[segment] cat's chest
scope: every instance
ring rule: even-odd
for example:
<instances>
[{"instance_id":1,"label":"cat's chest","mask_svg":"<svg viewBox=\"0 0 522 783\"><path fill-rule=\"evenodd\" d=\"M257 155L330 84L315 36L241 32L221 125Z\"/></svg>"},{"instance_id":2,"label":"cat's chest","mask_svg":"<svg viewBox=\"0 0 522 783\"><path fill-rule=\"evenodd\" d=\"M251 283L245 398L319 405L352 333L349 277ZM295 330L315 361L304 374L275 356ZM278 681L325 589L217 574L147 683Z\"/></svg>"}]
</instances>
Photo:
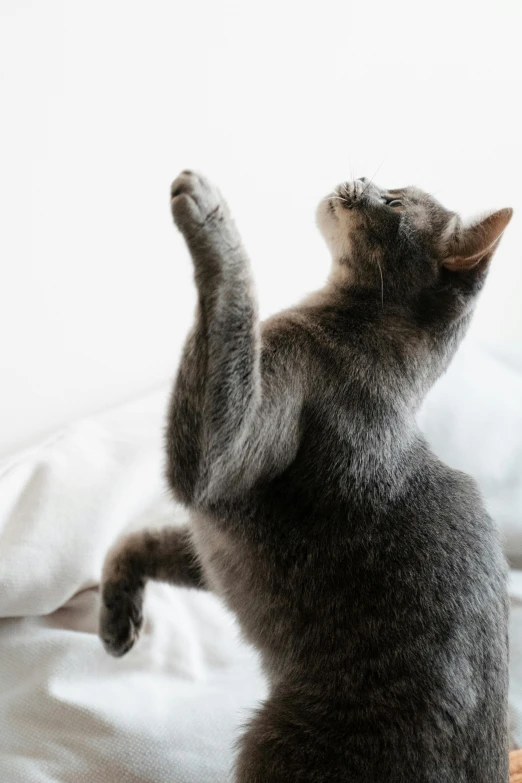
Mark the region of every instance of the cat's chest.
<instances>
[{"instance_id":1,"label":"cat's chest","mask_svg":"<svg viewBox=\"0 0 522 783\"><path fill-rule=\"evenodd\" d=\"M250 537L234 526L227 528L216 523L214 519L198 512L191 515L191 528L194 545L209 588L220 597L237 618L244 638L250 641L261 652L265 666L270 666L269 660L276 649L283 651L288 643L288 625L294 615L299 613L300 602L295 598L301 594L297 567L292 576L283 568L277 552L279 539L260 541L258 537Z\"/></svg>"},{"instance_id":2,"label":"cat's chest","mask_svg":"<svg viewBox=\"0 0 522 783\"><path fill-rule=\"evenodd\" d=\"M226 531L217 525L213 519L202 512L191 512L191 528L195 549L205 574L205 578L211 590L223 598L229 603L234 592L239 589L244 590L251 578L252 572L252 565L250 553L246 551L246 544L237 535L230 531Z\"/></svg>"}]
</instances>

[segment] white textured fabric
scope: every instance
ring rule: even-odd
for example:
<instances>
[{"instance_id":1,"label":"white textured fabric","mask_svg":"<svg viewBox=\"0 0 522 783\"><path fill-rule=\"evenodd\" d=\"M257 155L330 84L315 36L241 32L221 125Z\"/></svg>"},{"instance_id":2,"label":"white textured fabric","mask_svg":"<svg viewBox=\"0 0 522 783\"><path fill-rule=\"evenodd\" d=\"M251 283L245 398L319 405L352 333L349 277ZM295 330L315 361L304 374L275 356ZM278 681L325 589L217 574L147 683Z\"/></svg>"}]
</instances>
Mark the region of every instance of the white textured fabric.
<instances>
[{"instance_id":1,"label":"white textured fabric","mask_svg":"<svg viewBox=\"0 0 522 783\"><path fill-rule=\"evenodd\" d=\"M427 398L419 417L419 421L433 448L443 461L472 475L477 481L484 495L489 511L501 529L510 561L514 567L522 568L522 352L519 346L499 357L490 351L467 342L461 348L446 374L439 380Z\"/></svg>"},{"instance_id":2,"label":"white textured fabric","mask_svg":"<svg viewBox=\"0 0 522 783\"><path fill-rule=\"evenodd\" d=\"M113 540L125 530L182 523L185 512L171 502L163 482L161 444L167 389L162 390L138 402L78 423L34 449L0 465L0 780L9 783L221 783L229 782L234 740L250 711L265 693L254 653L239 641L235 622L213 595L154 584L147 588L144 631L136 647L120 661L106 655L96 635L99 577L104 556ZM504 529L508 552L517 564L522 552L522 374L508 363L471 348L463 348L449 372L434 389L419 418L439 454L451 464L473 473L486 493L488 506ZM512 705L515 711L515 738L522 741L522 572L512 572Z\"/></svg>"},{"instance_id":3,"label":"white textured fabric","mask_svg":"<svg viewBox=\"0 0 522 783\"><path fill-rule=\"evenodd\" d=\"M162 480L161 438L166 397L165 390L138 403L77 424L33 450L3 464L0 474L0 745L0 782L11 783L218 783L228 781L234 743L239 727L264 692L254 652L239 642L235 622L213 595L151 583L146 590L144 630L137 646L123 659L114 660L105 653L97 636L98 583L104 555L114 539L124 530L180 523L186 514L169 499Z\"/></svg>"}]
</instances>

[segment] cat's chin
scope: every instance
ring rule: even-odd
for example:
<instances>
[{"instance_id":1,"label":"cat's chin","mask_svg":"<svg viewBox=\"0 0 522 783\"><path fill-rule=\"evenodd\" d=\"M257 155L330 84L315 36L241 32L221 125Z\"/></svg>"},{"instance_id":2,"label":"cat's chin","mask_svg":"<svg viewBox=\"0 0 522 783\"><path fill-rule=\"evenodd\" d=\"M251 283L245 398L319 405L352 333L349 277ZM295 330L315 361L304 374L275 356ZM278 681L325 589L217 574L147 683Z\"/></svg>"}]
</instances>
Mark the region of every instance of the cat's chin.
<instances>
[{"instance_id":1,"label":"cat's chin","mask_svg":"<svg viewBox=\"0 0 522 783\"><path fill-rule=\"evenodd\" d=\"M316 211L316 224L328 247L332 256L333 266L333 273L337 267L346 267L342 260L351 258L352 252L352 245L348 224L347 226L349 212L345 209L340 210L337 206L334 194L331 195L320 201Z\"/></svg>"}]
</instances>

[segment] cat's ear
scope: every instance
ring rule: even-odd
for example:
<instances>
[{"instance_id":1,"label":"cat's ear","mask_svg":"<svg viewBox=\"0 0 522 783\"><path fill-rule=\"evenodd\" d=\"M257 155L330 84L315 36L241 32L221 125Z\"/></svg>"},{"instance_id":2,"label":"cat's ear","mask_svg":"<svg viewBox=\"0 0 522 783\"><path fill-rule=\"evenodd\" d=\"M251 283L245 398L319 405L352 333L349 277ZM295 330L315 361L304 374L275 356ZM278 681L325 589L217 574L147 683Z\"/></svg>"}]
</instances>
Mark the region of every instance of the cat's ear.
<instances>
[{"instance_id":1,"label":"cat's ear","mask_svg":"<svg viewBox=\"0 0 522 783\"><path fill-rule=\"evenodd\" d=\"M481 262L489 261L496 249L503 233L513 214L512 208L504 208L472 222L458 226L455 231L445 242L443 265L450 270L459 271L470 270Z\"/></svg>"}]
</instances>

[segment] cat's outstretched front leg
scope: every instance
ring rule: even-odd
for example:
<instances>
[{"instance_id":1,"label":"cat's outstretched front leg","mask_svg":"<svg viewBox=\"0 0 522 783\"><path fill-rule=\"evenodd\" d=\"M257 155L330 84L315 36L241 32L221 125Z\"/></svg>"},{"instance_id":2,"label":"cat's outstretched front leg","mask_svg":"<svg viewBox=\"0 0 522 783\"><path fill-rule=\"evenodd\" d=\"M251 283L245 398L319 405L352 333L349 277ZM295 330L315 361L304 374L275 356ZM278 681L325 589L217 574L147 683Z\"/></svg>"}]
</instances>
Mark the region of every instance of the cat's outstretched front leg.
<instances>
[{"instance_id":1,"label":"cat's outstretched front leg","mask_svg":"<svg viewBox=\"0 0 522 783\"><path fill-rule=\"evenodd\" d=\"M104 565L101 590L101 606L99 632L107 652L118 657L123 655L134 645L142 626L142 608L145 585L148 580L162 581L175 585L202 589L206 587L203 574L193 546L189 530L185 527L159 530L146 530L133 533L119 540L108 554Z\"/></svg>"},{"instance_id":2,"label":"cat's outstretched front leg","mask_svg":"<svg viewBox=\"0 0 522 783\"><path fill-rule=\"evenodd\" d=\"M188 505L198 505L212 499L217 491L223 491L238 472L237 468L260 406L260 367L259 326L248 259L226 204L219 192L207 179L191 171L184 171L173 183L171 191L173 217L185 239L193 260L198 297L196 321L185 346L172 398L167 435L168 479L177 496Z\"/></svg>"}]
</instances>

